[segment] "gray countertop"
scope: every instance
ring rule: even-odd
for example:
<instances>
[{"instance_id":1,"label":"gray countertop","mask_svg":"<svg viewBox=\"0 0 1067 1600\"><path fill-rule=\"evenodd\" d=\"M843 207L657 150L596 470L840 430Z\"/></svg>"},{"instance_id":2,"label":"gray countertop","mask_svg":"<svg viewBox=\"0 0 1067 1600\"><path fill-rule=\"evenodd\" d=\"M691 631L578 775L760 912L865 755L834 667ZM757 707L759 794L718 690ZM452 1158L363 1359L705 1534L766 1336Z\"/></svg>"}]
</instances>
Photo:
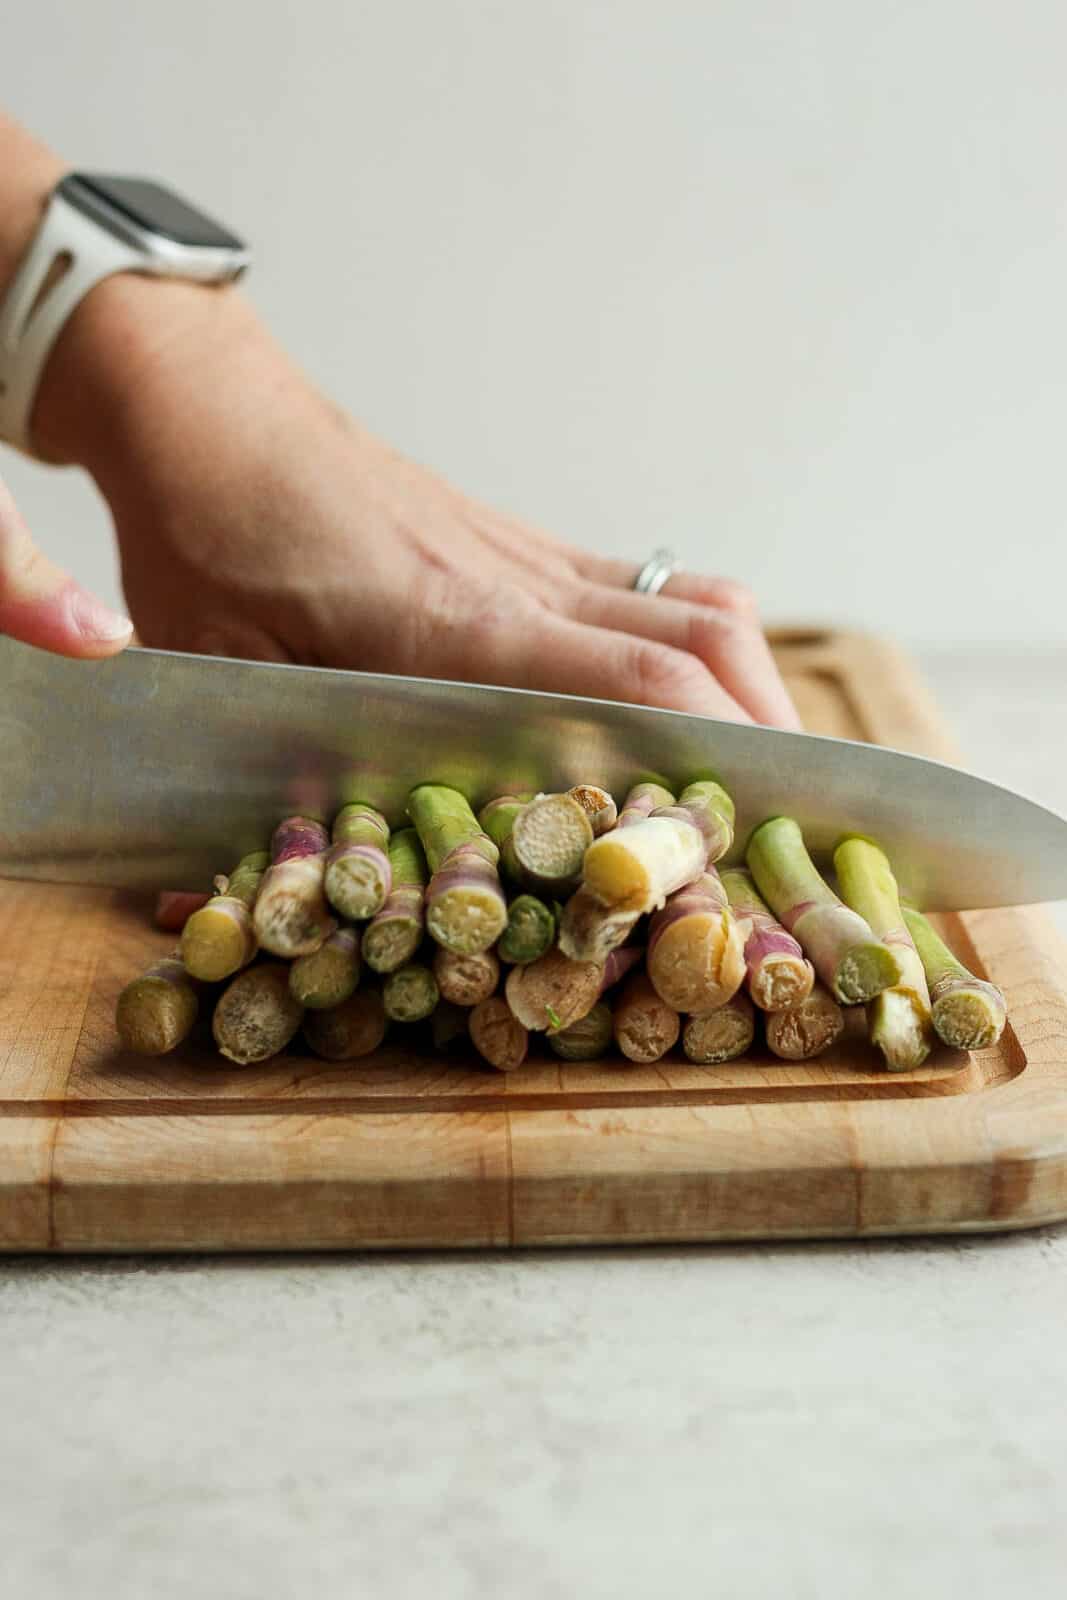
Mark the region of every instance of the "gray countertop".
<instances>
[{"instance_id":1,"label":"gray countertop","mask_svg":"<svg viewBox=\"0 0 1067 1600\"><path fill-rule=\"evenodd\" d=\"M701 1593L785 1597L938 1595L938 1600L1062 1596L1067 1555L1067 1228L981 1239L506 1254L205 1259L10 1260L0 1265L1 1591L31 1600L281 1596L608 1597ZM1066 653L1028 657L956 652L922 659L972 764L1067 811Z\"/></svg>"}]
</instances>

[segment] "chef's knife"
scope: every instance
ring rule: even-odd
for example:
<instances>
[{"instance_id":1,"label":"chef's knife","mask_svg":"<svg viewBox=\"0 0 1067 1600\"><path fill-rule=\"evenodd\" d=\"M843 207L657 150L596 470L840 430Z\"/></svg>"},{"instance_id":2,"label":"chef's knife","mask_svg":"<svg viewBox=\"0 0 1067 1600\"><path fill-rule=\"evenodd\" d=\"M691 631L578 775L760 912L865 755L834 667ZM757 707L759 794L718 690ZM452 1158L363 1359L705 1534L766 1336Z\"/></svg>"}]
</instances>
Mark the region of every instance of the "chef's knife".
<instances>
[{"instance_id":1,"label":"chef's knife","mask_svg":"<svg viewBox=\"0 0 1067 1600\"><path fill-rule=\"evenodd\" d=\"M580 780L601 783L619 796L643 774L679 782L714 772L738 804L738 857L749 829L768 815L786 812L800 821L813 852L824 857L846 830L872 834L887 848L906 892L930 908L961 909L1067 898L1067 821L1016 793L942 763L869 745L614 703L475 685L134 650L92 665L58 658L0 639L0 875L135 888L200 888L249 850L263 848L276 821L292 811L328 816L347 799L365 799L399 823L410 786L425 780L455 785L477 805L499 792L564 788Z\"/></svg>"}]
</instances>

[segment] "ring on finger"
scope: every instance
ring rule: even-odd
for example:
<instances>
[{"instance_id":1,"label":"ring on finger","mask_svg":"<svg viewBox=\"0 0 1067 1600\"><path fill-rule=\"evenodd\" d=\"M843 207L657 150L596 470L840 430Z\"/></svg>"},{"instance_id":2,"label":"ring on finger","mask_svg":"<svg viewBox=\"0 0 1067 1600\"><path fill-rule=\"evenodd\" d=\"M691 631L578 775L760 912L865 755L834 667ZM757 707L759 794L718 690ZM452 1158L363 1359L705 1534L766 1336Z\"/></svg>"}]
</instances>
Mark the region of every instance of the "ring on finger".
<instances>
[{"instance_id":1,"label":"ring on finger","mask_svg":"<svg viewBox=\"0 0 1067 1600\"><path fill-rule=\"evenodd\" d=\"M655 550L651 556L641 568L633 582L632 587L635 592L648 595L657 595L672 575L680 569L681 564L673 551L665 546Z\"/></svg>"}]
</instances>

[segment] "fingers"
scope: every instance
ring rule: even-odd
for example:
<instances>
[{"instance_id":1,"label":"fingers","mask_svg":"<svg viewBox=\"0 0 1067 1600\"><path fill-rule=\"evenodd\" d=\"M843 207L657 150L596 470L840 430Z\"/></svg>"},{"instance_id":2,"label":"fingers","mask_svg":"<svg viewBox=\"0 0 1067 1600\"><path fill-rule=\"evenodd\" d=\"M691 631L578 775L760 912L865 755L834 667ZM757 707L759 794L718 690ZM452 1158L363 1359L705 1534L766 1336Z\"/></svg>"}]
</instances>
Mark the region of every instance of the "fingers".
<instances>
[{"instance_id":1,"label":"fingers","mask_svg":"<svg viewBox=\"0 0 1067 1600\"><path fill-rule=\"evenodd\" d=\"M103 604L47 559L36 547L8 491L0 481L0 633L57 654L88 659L107 657L120 651L131 641L132 623Z\"/></svg>"}]
</instances>

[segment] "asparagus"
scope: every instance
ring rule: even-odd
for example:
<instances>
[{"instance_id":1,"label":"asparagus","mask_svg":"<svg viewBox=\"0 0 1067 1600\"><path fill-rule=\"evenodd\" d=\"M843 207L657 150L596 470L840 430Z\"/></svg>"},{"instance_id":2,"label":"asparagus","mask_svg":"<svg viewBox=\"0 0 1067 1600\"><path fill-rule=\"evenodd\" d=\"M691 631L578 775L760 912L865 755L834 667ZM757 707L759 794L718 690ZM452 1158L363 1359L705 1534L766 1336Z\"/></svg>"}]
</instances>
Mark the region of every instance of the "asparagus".
<instances>
[{"instance_id":1,"label":"asparagus","mask_svg":"<svg viewBox=\"0 0 1067 1600\"><path fill-rule=\"evenodd\" d=\"M641 948L631 946L617 949L609 953L603 964L599 993L601 997L611 988L620 982L636 966L643 960L644 952Z\"/></svg>"},{"instance_id":2,"label":"asparagus","mask_svg":"<svg viewBox=\"0 0 1067 1600\"><path fill-rule=\"evenodd\" d=\"M589 818L595 838L610 831L617 825L618 813L614 799L607 791L599 786L585 783L573 786L568 792L582 807Z\"/></svg>"},{"instance_id":3,"label":"asparagus","mask_svg":"<svg viewBox=\"0 0 1067 1600\"><path fill-rule=\"evenodd\" d=\"M683 1048L688 1060L701 1065L721 1064L742 1055L752 1043L755 1027L755 1013L751 1000L742 989L717 1011L688 1019L682 1033Z\"/></svg>"},{"instance_id":4,"label":"asparagus","mask_svg":"<svg viewBox=\"0 0 1067 1600\"><path fill-rule=\"evenodd\" d=\"M140 1055L155 1056L170 1053L188 1036L197 1018L199 1006L199 986L187 973L177 951L151 965L143 974L128 983L118 997L116 1008L116 1028L123 1048Z\"/></svg>"},{"instance_id":5,"label":"asparagus","mask_svg":"<svg viewBox=\"0 0 1067 1600\"><path fill-rule=\"evenodd\" d=\"M730 905L745 937L744 951L749 995L763 1011L777 1011L799 1004L811 993L815 974L800 945L775 919L759 895L749 874L741 869L726 869L721 874Z\"/></svg>"},{"instance_id":6,"label":"asparagus","mask_svg":"<svg viewBox=\"0 0 1067 1600\"><path fill-rule=\"evenodd\" d=\"M434 954L432 970L442 999L459 1007L471 1007L495 993L500 977L500 962L491 950L472 955L460 955L439 947Z\"/></svg>"},{"instance_id":7,"label":"asparagus","mask_svg":"<svg viewBox=\"0 0 1067 1600\"><path fill-rule=\"evenodd\" d=\"M646 819L654 810L673 805L677 802L675 796L670 790L656 782L646 781L633 786L626 795L622 809L618 817L618 827L627 827Z\"/></svg>"},{"instance_id":8,"label":"asparagus","mask_svg":"<svg viewBox=\"0 0 1067 1600\"><path fill-rule=\"evenodd\" d=\"M336 1007L323 1011L312 1011L304 1018L304 1035L313 1051L327 1060L349 1060L368 1055L378 1048L385 1036L388 1024L380 991L375 986L363 986Z\"/></svg>"},{"instance_id":9,"label":"asparagus","mask_svg":"<svg viewBox=\"0 0 1067 1600\"><path fill-rule=\"evenodd\" d=\"M315 950L337 926L330 913L323 886L328 836L321 822L295 815L278 824L272 839L271 862L260 884L254 907L254 928L260 946L275 955L292 959Z\"/></svg>"},{"instance_id":10,"label":"asparagus","mask_svg":"<svg viewBox=\"0 0 1067 1600\"><path fill-rule=\"evenodd\" d=\"M601 1000L586 1015L559 1032L549 1035L548 1043L554 1054L566 1061L584 1061L596 1059L605 1055L611 1043L613 1032L613 1020L611 1005Z\"/></svg>"},{"instance_id":11,"label":"asparagus","mask_svg":"<svg viewBox=\"0 0 1067 1600\"><path fill-rule=\"evenodd\" d=\"M768 1047L778 1057L789 1060L808 1060L820 1054L834 1044L844 1030L844 1017L841 1007L821 984L816 984L807 996L790 1008L768 1012L765 1018L765 1030Z\"/></svg>"},{"instance_id":12,"label":"asparagus","mask_svg":"<svg viewBox=\"0 0 1067 1600\"><path fill-rule=\"evenodd\" d=\"M439 994L437 983L429 967L412 961L386 976L382 989L382 997L386 1016L391 1020L406 1023L421 1021L432 1013L438 1002Z\"/></svg>"},{"instance_id":13,"label":"asparagus","mask_svg":"<svg viewBox=\"0 0 1067 1600\"><path fill-rule=\"evenodd\" d=\"M265 851L244 856L228 879L217 879L220 890L217 895L189 917L182 934L181 955L189 974L203 981L219 982L231 976L249 963L255 956L258 946L253 920L253 908L271 857Z\"/></svg>"},{"instance_id":14,"label":"asparagus","mask_svg":"<svg viewBox=\"0 0 1067 1600\"><path fill-rule=\"evenodd\" d=\"M841 840L834 853L834 864L844 901L864 918L876 935L892 948L901 966L901 978L872 999L867 1010L869 1040L881 1050L889 1070L914 1070L927 1059L934 1041L930 996L922 962L905 924L897 885L886 855L873 841L855 835Z\"/></svg>"},{"instance_id":15,"label":"asparagus","mask_svg":"<svg viewBox=\"0 0 1067 1600\"><path fill-rule=\"evenodd\" d=\"M556 919L551 907L538 897L530 894L521 894L512 900L508 907L508 921L497 947L500 957L511 964L526 964L537 959L551 947L556 937Z\"/></svg>"},{"instance_id":16,"label":"asparagus","mask_svg":"<svg viewBox=\"0 0 1067 1600\"><path fill-rule=\"evenodd\" d=\"M953 1049L979 1050L991 1047L999 1041L1007 1020L1006 1004L1002 993L995 985L972 974L953 954L923 915L907 906L903 914L923 965L931 996L933 1025L940 1039Z\"/></svg>"},{"instance_id":17,"label":"asparagus","mask_svg":"<svg viewBox=\"0 0 1067 1600\"><path fill-rule=\"evenodd\" d=\"M667 1005L679 1013L702 1014L716 1009L735 993L745 978L744 936L730 910L726 890L713 866L700 879L670 895L664 908L653 916L649 930L647 952L648 974L654 988Z\"/></svg>"},{"instance_id":18,"label":"asparagus","mask_svg":"<svg viewBox=\"0 0 1067 1600\"><path fill-rule=\"evenodd\" d=\"M505 794L497 797L487 803L478 814L477 820L481 828L497 847L500 855L500 867L511 881L519 882L521 878L521 869L511 848L511 838L516 818L533 799L532 795Z\"/></svg>"},{"instance_id":19,"label":"asparagus","mask_svg":"<svg viewBox=\"0 0 1067 1600\"><path fill-rule=\"evenodd\" d=\"M613 1026L614 1037L620 1051L627 1059L635 1063L650 1064L662 1058L677 1042L681 1027L681 1016L657 994L645 970L637 970L628 978L614 1007Z\"/></svg>"},{"instance_id":20,"label":"asparagus","mask_svg":"<svg viewBox=\"0 0 1067 1600\"><path fill-rule=\"evenodd\" d=\"M424 893L429 873L415 829L398 830L390 839L388 850L392 888L385 904L363 931L362 956L372 970L382 973L394 971L412 958L422 942L424 930Z\"/></svg>"},{"instance_id":21,"label":"asparagus","mask_svg":"<svg viewBox=\"0 0 1067 1600\"><path fill-rule=\"evenodd\" d=\"M409 795L409 812L426 853L432 875L426 898L426 924L432 936L442 945L459 953L476 953L492 947L507 925L507 907L497 868L499 849L480 826L465 798L458 791L439 785L420 785Z\"/></svg>"},{"instance_id":22,"label":"asparagus","mask_svg":"<svg viewBox=\"0 0 1067 1600\"><path fill-rule=\"evenodd\" d=\"M246 968L232 979L217 1003L213 1019L213 1035L221 1054L241 1066L266 1060L284 1050L299 1029L303 1016L303 1008L289 990L289 968L280 962L268 962Z\"/></svg>"},{"instance_id":23,"label":"asparagus","mask_svg":"<svg viewBox=\"0 0 1067 1600\"><path fill-rule=\"evenodd\" d=\"M332 847L327 855L324 884L327 897L339 915L351 921L367 920L381 910L393 885L388 850L390 831L384 816L367 804L353 803L344 806L335 818L332 829Z\"/></svg>"},{"instance_id":24,"label":"asparagus","mask_svg":"<svg viewBox=\"0 0 1067 1600\"><path fill-rule=\"evenodd\" d=\"M882 990L902 980L901 965L894 951L880 941L860 915L844 905L818 874L807 852L799 826L789 817L775 817L758 826L748 844L747 861L760 894L785 927L797 939L819 975L838 1001L845 1004L866 1003Z\"/></svg>"},{"instance_id":25,"label":"asparagus","mask_svg":"<svg viewBox=\"0 0 1067 1600\"><path fill-rule=\"evenodd\" d=\"M585 852L594 839L593 826L589 816L578 800L569 793L541 795L516 813L507 846L509 867L513 861L520 882L532 890L557 896L570 892L580 880Z\"/></svg>"},{"instance_id":26,"label":"asparagus","mask_svg":"<svg viewBox=\"0 0 1067 1600\"><path fill-rule=\"evenodd\" d=\"M493 996L481 1002L471 1010L468 1019L470 1038L477 1051L488 1064L501 1071L511 1071L521 1066L526 1057L528 1046L528 1032L513 1014L503 996Z\"/></svg>"},{"instance_id":27,"label":"asparagus","mask_svg":"<svg viewBox=\"0 0 1067 1600\"><path fill-rule=\"evenodd\" d=\"M355 927L341 927L315 951L296 960L289 969L290 991L304 1007L317 1010L335 1007L350 997L357 987L360 973L360 936Z\"/></svg>"},{"instance_id":28,"label":"asparagus","mask_svg":"<svg viewBox=\"0 0 1067 1600\"><path fill-rule=\"evenodd\" d=\"M581 885L566 903L560 918L558 940L560 949L573 961L603 961L611 951L623 945L640 919L640 912L614 910L605 906L601 899L587 885Z\"/></svg>"},{"instance_id":29,"label":"asparagus","mask_svg":"<svg viewBox=\"0 0 1067 1600\"><path fill-rule=\"evenodd\" d=\"M558 1032L588 1013L599 998L604 972L603 963L571 961L555 947L532 964L512 968L507 977L505 991L507 1002L517 1020L528 1030Z\"/></svg>"},{"instance_id":30,"label":"asparagus","mask_svg":"<svg viewBox=\"0 0 1067 1600\"><path fill-rule=\"evenodd\" d=\"M734 807L728 795L718 784L708 781L689 785L676 804L654 809L646 819L624 824L593 842L586 853L583 872L585 884L610 910L642 914L660 908L671 893L700 877L709 861L717 860L732 844Z\"/></svg>"}]
</instances>

